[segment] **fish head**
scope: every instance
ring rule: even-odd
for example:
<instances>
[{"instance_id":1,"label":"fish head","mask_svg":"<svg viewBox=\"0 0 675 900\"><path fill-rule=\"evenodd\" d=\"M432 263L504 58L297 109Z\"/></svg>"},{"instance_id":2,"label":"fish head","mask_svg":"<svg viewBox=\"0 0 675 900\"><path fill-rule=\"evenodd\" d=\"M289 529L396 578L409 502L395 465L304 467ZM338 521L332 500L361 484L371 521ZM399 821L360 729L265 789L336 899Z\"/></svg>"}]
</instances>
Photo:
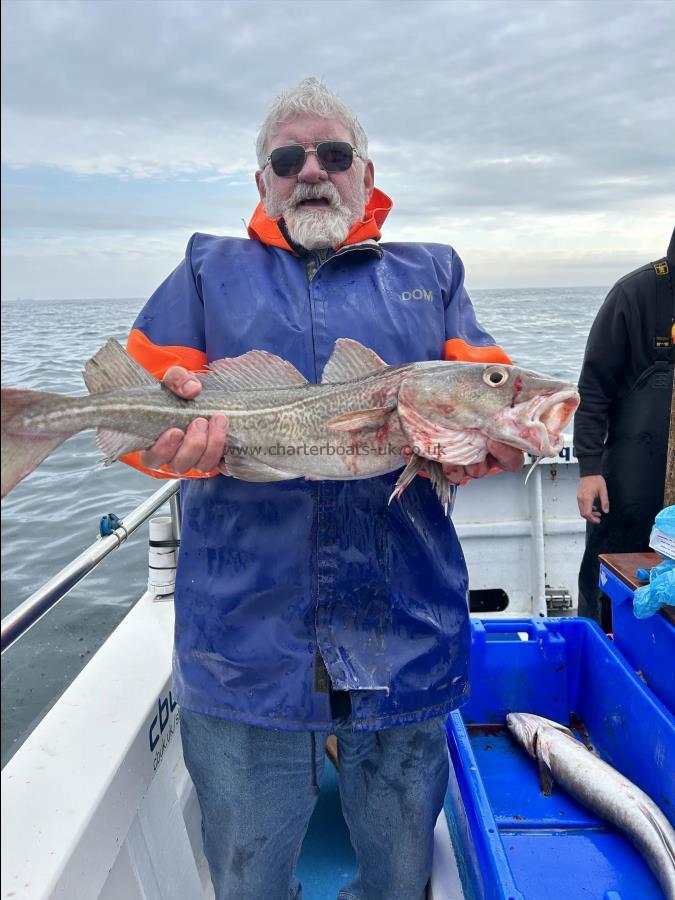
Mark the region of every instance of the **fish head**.
<instances>
[{"instance_id":1,"label":"fish head","mask_svg":"<svg viewBox=\"0 0 675 900\"><path fill-rule=\"evenodd\" d=\"M574 738L572 732L564 725L544 717L529 713L509 713L506 717L506 726L517 742L533 758L537 758L537 751L543 736L544 740L555 732Z\"/></svg>"},{"instance_id":2,"label":"fish head","mask_svg":"<svg viewBox=\"0 0 675 900\"><path fill-rule=\"evenodd\" d=\"M527 713L509 713L506 717L506 723L509 730L518 743L532 758L536 758L537 737L537 733L542 721L540 717Z\"/></svg>"},{"instance_id":3,"label":"fish head","mask_svg":"<svg viewBox=\"0 0 675 900\"><path fill-rule=\"evenodd\" d=\"M504 385L504 391L509 399L492 421L492 439L514 445L538 457L548 457L557 455L564 444L563 432L579 405L580 397L576 385L516 367L493 366L486 368L483 380L498 384L497 391Z\"/></svg>"},{"instance_id":4,"label":"fish head","mask_svg":"<svg viewBox=\"0 0 675 900\"><path fill-rule=\"evenodd\" d=\"M563 431L580 403L577 386L511 365L453 362L419 363L401 383L398 398L398 413L405 432L415 445L442 448L432 458L454 461L452 448L459 431L463 434L463 446L470 442L478 456L470 462L485 459L487 439L498 441L540 457L557 455L563 445Z\"/></svg>"}]
</instances>

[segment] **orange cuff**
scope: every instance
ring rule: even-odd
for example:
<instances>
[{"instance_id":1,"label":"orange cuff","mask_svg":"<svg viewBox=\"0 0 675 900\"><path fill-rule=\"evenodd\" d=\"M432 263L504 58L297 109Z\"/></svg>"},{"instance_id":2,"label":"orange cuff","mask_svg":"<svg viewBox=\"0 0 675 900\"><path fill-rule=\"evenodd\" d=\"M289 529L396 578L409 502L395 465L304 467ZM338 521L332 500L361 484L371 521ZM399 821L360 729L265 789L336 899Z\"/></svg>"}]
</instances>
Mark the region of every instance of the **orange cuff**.
<instances>
[{"instance_id":1,"label":"orange cuff","mask_svg":"<svg viewBox=\"0 0 675 900\"><path fill-rule=\"evenodd\" d=\"M179 346L162 346L154 344L144 333L137 329L132 329L127 342L127 352L135 359L149 372L160 381L171 366L178 365L193 371L205 371L208 362L206 353L189 347Z\"/></svg>"},{"instance_id":2,"label":"orange cuff","mask_svg":"<svg viewBox=\"0 0 675 900\"><path fill-rule=\"evenodd\" d=\"M183 479L189 478L194 479L201 479L213 477L221 473L216 469L206 473L195 469L191 469L184 473L179 473L172 471L168 466L163 465L156 469L151 469L143 465L140 461L140 451L136 451L121 457L119 461L124 463L152 477L160 479L178 478Z\"/></svg>"},{"instance_id":3,"label":"orange cuff","mask_svg":"<svg viewBox=\"0 0 675 900\"><path fill-rule=\"evenodd\" d=\"M482 363L498 363L511 365L512 361L502 348L496 345L478 346L471 345L459 338L454 338L446 341L444 347L446 361L464 361Z\"/></svg>"}]
</instances>

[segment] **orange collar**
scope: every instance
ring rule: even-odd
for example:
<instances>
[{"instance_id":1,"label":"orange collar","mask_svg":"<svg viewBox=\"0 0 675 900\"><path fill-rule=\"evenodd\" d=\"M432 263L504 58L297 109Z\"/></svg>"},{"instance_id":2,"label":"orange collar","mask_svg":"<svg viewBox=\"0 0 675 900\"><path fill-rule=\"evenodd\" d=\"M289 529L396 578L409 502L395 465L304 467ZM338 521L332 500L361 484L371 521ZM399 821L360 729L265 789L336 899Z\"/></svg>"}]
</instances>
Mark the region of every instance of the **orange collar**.
<instances>
[{"instance_id":1,"label":"orange collar","mask_svg":"<svg viewBox=\"0 0 675 900\"><path fill-rule=\"evenodd\" d=\"M352 226L344 242L334 248L336 250L343 246L360 242L369 239L379 240L381 236L380 228L387 216L393 205L391 198L375 187L365 210L363 218ZM265 212L261 202L259 202L248 225L248 234L250 238L258 240L265 244L281 248L293 252L278 226L279 218L271 219Z\"/></svg>"}]
</instances>

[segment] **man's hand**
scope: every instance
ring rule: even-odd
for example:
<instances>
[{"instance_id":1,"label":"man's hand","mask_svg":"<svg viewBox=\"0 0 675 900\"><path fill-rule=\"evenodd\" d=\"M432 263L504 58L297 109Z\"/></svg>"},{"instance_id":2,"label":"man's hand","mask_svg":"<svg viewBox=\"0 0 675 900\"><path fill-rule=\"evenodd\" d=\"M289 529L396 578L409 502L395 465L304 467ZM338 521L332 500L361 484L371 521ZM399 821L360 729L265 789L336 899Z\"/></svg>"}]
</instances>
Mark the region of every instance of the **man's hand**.
<instances>
[{"instance_id":1,"label":"man's hand","mask_svg":"<svg viewBox=\"0 0 675 900\"><path fill-rule=\"evenodd\" d=\"M195 418L184 433L180 428L170 428L161 435L152 447L142 453L140 457L141 462L146 468L156 469L165 464L174 472L182 474L191 469L208 472L216 468L222 458L227 437L227 418L221 414L211 417L210 422L203 418ZM201 391L201 383L191 371L179 366L172 366L165 374L163 384L181 399L195 399Z\"/></svg>"},{"instance_id":2,"label":"man's hand","mask_svg":"<svg viewBox=\"0 0 675 900\"><path fill-rule=\"evenodd\" d=\"M596 506L597 500L603 513L608 513L610 508L607 488L605 480L602 474L580 477L577 495L578 508L581 516L592 524L599 524L601 515Z\"/></svg>"},{"instance_id":3,"label":"man's hand","mask_svg":"<svg viewBox=\"0 0 675 900\"><path fill-rule=\"evenodd\" d=\"M523 452L503 443L488 440L487 444L488 454L483 462L465 466L451 465L447 464L443 466L445 476L451 484L459 484L469 479L474 479L483 477L496 468L508 471L518 471L524 466L524 456Z\"/></svg>"}]
</instances>

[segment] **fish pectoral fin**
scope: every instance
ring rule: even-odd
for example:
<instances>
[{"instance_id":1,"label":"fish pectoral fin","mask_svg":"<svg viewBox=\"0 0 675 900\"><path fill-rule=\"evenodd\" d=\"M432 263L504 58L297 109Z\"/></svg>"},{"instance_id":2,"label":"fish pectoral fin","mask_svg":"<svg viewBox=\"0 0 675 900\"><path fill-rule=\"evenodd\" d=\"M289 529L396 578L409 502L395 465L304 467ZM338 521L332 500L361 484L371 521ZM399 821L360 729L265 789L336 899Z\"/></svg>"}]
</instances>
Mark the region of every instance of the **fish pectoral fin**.
<instances>
[{"instance_id":1,"label":"fish pectoral fin","mask_svg":"<svg viewBox=\"0 0 675 900\"><path fill-rule=\"evenodd\" d=\"M324 423L327 429L339 431L358 431L364 429L376 430L384 425L389 415L391 414L395 407L391 406L389 407L380 407L358 410L343 414L330 419Z\"/></svg>"},{"instance_id":2,"label":"fish pectoral fin","mask_svg":"<svg viewBox=\"0 0 675 900\"><path fill-rule=\"evenodd\" d=\"M221 461L218 467L219 472L224 475L251 482L270 482L294 479L302 476L298 473L275 468L260 460L256 459L238 457L233 455L229 455Z\"/></svg>"},{"instance_id":3,"label":"fish pectoral fin","mask_svg":"<svg viewBox=\"0 0 675 900\"><path fill-rule=\"evenodd\" d=\"M307 384L307 380L291 363L267 351L253 350L240 356L212 361L208 367L208 373L200 377L204 387L231 390L258 390L272 387L295 386Z\"/></svg>"},{"instance_id":4,"label":"fish pectoral fin","mask_svg":"<svg viewBox=\"0 0 675 900\"><path fill-rule=\"evenodd\" d=\"M424 471L428 474L433 488L447 516L448 511L450 492L450 488L449 483L444 473L443 466L440 462L433 460L425 460Z\"/></svg>"},{"instance_id":5,"label":"fish pectoral fin","mask_svg":"<svg viewBox=\"0 0 675 900\"><path fill-rule=\"evenodd\" d=\"M553 787L553 776L548 762L538 754L537 758L541 791L544 796L551 796Z\"/></svg>"},{"instance_id":6,"label":"fish pectoral fin","mask_svg":"<svg viewBox=\"0 0 675 900\"><path fill-rule=\"evenodd\" d=\"M148 448L153 443L153 439L146 436L98 428L96 438L96 447L105 455L104 465L109 465L128 453Z\"/></svg>"},{"instance_id":7,"label":"fish pectoral fin","mask_svg":"<svg viewBox=\"0 0 675 900\"><path fill-rule=\"evenodd\" d=\"M426 459L418 455L414 454L398 478L388 502L391 503L393 499L398 499L418 474L423 473L427 474L442 506L447 516L449 501L449 484L444 474L442 464L433 460Z\"/></svg>"},{"instance_id":8,"label":"fish pectoral fin","mask_svg":"<svg viewBox=\"0 0 675 900\"><path fill-rule=\"evenodd\" d=\"M83 375L84 382L91 394L127 387L135 387L141 385L150 385L157 386L158 381L134 359L127 353L117 340L111 339L85 364Z\"/></svg>"},{"instance_id":9,"label":"fish pectoral fin","mask_svg":"<svg viewBox=\"0 0 675 900\"><path fill-rule=\"evenodd\" d=\"M417 475L423 468L426 461L420 456L413 454L406 466L402 471L397 480L388 502L390 505L393 499L399 499L405 490L412 482Z\"/></svg>"},{"instance_id":10,"label":"fish pectoral fin","mask_svg":"<svg viewBox=\"0 0 675 900\"><path fill-rule=\"evenodd\" d=\"M333 351L323 371L321 383L343 383L359 379L387 365L375 352L356 341L351 339L341 338L336 341Z\"/></svg>"}]
</instances>

